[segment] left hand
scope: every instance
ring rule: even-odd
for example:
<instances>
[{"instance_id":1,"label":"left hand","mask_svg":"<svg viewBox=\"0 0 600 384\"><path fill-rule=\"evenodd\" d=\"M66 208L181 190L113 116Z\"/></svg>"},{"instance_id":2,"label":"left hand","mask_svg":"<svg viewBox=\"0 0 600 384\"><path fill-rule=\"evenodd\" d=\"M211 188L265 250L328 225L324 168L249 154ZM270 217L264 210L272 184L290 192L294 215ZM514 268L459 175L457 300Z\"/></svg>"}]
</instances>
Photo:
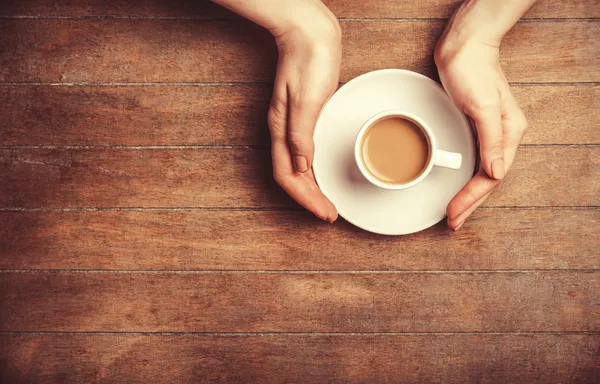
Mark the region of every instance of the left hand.
<instances>
[{"instance_id":1,"label":"left hand","mask_svg":"<svg viewBox=\"0 0 600 384\"><path fill-rule=\"evenodd\" d=\"M279 53L277 72L268 117L272 143L271 147L274 178L283 189L301 205L323 220L334 222L338 216L336 208L319 189L312 170L314 151L313 133L321 110L329 98L337 89L341 62L341 32L337 20L319 1L311 17L298 26L272 31L275 37ZM305 11L310 3L305 3Z\"/></svg>"},{"instance_id":2,"label":"left hand","mask_svg":"<svg viewBox=\"0 0 600 384\"><path fill-rule=\"evenodd\" d=\"M457 231L471 215L487 198L495 187L499 185L514 161L518 146L527 128L527 120L512 94L499 62L499 45L474 38L461 42L449 42L444 36L436 48L435 59L443 86L456 105L474 121L479 138L481 160L478 172L452 200L447 207L448 226Z\"/></svg>"},{"instance_id":3,"label":"left hand","mask_svg":"<svg viewBox=\"0 0 600 384\"><path fill-rule=\"evenodd\" d=\"M278 184L301 205L323 220L334 222L338 216L336 208L319 189L312 170L314 151L313 135L316 123L322 108L338 86L341 60L341 28L335 15L319 0L212 0L268 29L275 38L279 54L272 99L269 107L268 120L272 143L271 147L273 166L273 175Z\"/></svg>"}]
</instances>

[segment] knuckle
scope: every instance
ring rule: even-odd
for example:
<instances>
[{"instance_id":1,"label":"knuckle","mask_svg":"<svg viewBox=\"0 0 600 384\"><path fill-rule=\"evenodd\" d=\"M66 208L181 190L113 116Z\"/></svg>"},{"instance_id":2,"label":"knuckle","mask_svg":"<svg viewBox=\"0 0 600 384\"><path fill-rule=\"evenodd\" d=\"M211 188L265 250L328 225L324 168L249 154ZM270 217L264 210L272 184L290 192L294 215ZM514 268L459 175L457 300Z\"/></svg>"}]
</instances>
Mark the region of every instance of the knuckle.
<instances>
[{"instance_id":1,"label":"knuckle","mask_svg":"<svg viewBox=\"0 0 600 384\"><path fill-rule=\"evenodd\" d=\"M502 149L503 143L503 136L499 135L497 136L491 136L491 137L487 139L487 146L491 147L492 149L497 150Z\"/></svg>"},{"instance_id":2,"label":"knuckle","mask_svg":"<svg viewBox=\"0 0 600 384\"><path fill-rule=\"evenodd\" d=\"M299 107L318 107L323 103L324 99L322 96L317 93L313 92L302 92L291 96L291 100L292 106L296 108Z\"/></svg>"},{"instance_id":3,"label":"knuckle","mask_svg":"<svg viewBox=\"0 0 600 384\"><path fill-rule=\"evenodd\" d=\"M479 137L481 148L484 153L490 151L497 151L502 149L503 145L504 138L501 134L499 135L491 134L488 132L480 132L480 137Z\"/></svg>"},{"instance_id":4,"label":"knuckle","mask_svg":"<svg viewBox=\"0 0 600 384\"><path fill-rule=\"evenodd\" d=\"M516 125L520 132L524 133L528 130L529 126L529 123L525 115L521 112L518 117L517 120Z\"/></svg>"},{"instance_id":5,"label":"knuckle","mask_svg":"<svg viewBox=\"0 0 600 384\"><path fill-rule=\"evenodd\" d=\"M468 192L465 196L465 200L469 206L475 203L477 199L476 198L472 193Z\"/></svg>"},{"instance_id":6,"label":"knuckle","mask_svg":"<svg viewBox=\"0 0 600 384\"><path fill-rule=\"evenodd\" d=\"M506 122L511 132L523 135L525 134L529 127L528 121L525 115L521 109L517 107L517 109L511 113L510 118Z\"/></svg>"},{"instance_id":7,"label":"knuckle","mask_svg":"<svg viewBox=\"0 0 600 384\"><path fill-rule=\"evenodd\" d=\"M499 98L495 97L487 96L489 97L470 98L466 105L468 110L475 114L487 113L491 111L494 111L499 109L500 102Z\"/></svg>"},{"instance_id":8,"label":"knuckle","mask_svg":"<svg viewBox=\"0 0 600 384\"><path fill-rule=\"evenodd\" d=\"M297 132L288 132L288 142L291 149L294 154L298 154L306 156L310 154L313 150L314 145L312 139L304 134Z\"/></svg>"},{"instance_id":9,"label":"knuckle","mask_svg":"<svg viewBox=\"0 0 600 384\"><path fill-rule=\"evenodd\" d=\"M288 134L288 140L290 145L294 146L301 147L306 145L308 141L303 132L294 131L290 131Z\"/></svg>"},{"instance_id":10,"label":"knuckle","mask_svg":"<svg viewBox=\"0 0 600 384\"><path fill-rule=\"evenodd\" d=\"M281 103L273 103L269 109L267 117L267 122L270 129L272 133L284 133L286 126L286 111L285 106Z\"/></svg>"}]
</instances>

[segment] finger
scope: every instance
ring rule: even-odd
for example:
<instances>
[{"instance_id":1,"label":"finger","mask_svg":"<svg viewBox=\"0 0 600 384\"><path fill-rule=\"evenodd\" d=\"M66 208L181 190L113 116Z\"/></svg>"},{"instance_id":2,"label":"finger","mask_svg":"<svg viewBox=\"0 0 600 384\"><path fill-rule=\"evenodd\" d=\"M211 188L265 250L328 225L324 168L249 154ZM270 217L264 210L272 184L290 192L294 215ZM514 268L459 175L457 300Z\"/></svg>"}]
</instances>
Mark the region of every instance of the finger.
<instances>
[{"instance_id":1,"label":"finger","mask_svg":"<svg viewBox=\"0 0 600 384\"><path fill-rule=\"evenodd\" d=\"M498 180L491 179L487 176L487 172L481 172L481 168L480 171L455 197L450 203L447 210L449 219L448 223L453 228L459 227L474 211L477 207L483 203L492 190L499 184ZM503 98L502 124L504 136L504 159L505 171L508 171L514 161L519 144L527 128L527 121L522 111L507 86Z\"/></svg>"},{"instance_id":2,"label":"finger","mask_svg":"<svg viewBox=\"0 0 600 384\"><path fill-rule=\"evenodd\" d=\"M507 83L504 92L503 90L502 103L503 107L502 116L502 122L504 134L504 147L505 167L507 171L511 167L517 152L518 147L528 128L528 123L525 115L510 91L508 84Z\"/></svg>"},{"instance_id":3,"label":"finger","mask_svg":"<svg viewBox=\"0 0 600 384\"><path fill-rule=\"evenodd\" d=\"M466 111L471 117L475 123L477 129L480 142L481 155L483 166L487 174L491 177L498 180L502 179L505 174L505 170L503 144L502 116L499 97L497 101L488 103L481 106L471 107Z\"/></svg>"},{"instance_id":4,"label":"finger","mask_svg":"<svg viewBox=\"0 0 600 384\"><path fill-rule=\"evenodd\" d=\"M329 216L328 217L328 221L331 223L335 222L338 218L338 213L337 209L333 203L328 199L326 198L328 205Z\"/></svg>"},{"instance_id":5,"label":"finger","mask_svg":"<svg viewBox=\"0 0 600 384\"><path fill-rule=\"evenodd\" d=\"M273 171L274 177L276 181L294 200L320 218L332 222L337 216L337 214L323 194L319 190L314 181L310 180L312 173L299 174L294 171L289 148L285 139L272 134L272 149Z\"/></svg>"},{"instance_id":6,"label":"finger","mask_svg":"<svg viewBox=\"0 0 600 384\"><path fill-rule=\"evenodd\" d=\"M501 90L501 103L502 107L501 116L501 120L503 135L503 146L505 172L507 172L512 165L516 155L519 144L527 129L527 120L524 114L510 90L507 82ZM455 197L450 203L447 210L449 219L448 223L451 228L458 229L475 210L479 206L485 201L493 189L499 184L498 180L491 179L487 176L487 172L481 172L481 168L480 171Z\"/></svg>"},{"instance_id":7,"label":"finger","mask_svg":"<svg viewBox=\"0 0 600 384\"><path fill-rule=\"evenodd\" d=\"M294 172L279 176L275 176L278 183L295 201L321 219L331 222L337 220L337 212L333 206L323 194L318 189L312 180L309 179L308 173L300 174Z\"/></svg>"},{"instance_id":8,"label":"finger","mask_svg":"<svg viewBox=\"0 0 600 384\"><path fill-rule=\"evenodd\" d=\"M299 174L294 171L290 150L287 141L287 107L286 92L281 90L286 86L281 87L276 81L268 117L269 128L271 133L272 149L273 173L275 179L284 190L301 205L323 220L334 222L337 218L337 211L334 206L322 193L317 186L312 173Z\"/></svg>"},{"instance_id":9,"label":"finger","mask_svg":"<svg viewBox=\"0 0 600 384\"><path fill-rule=\"evenodd\" d=\"M278 68L274 84L273 91L268 112L268 125L271 135L272 141L279 141L283 140L285 142L287 134L288 108L287 86L284 79L280 75L282 69Z\"/></svg>"},{"instance_id":10,"label":"finger","mask_svg":"<svg viewBox=\"0 0 600 384\"><path fill-rule=\"evenodd\" d=\"M454 219L448 219L447 223L449 227L455 231L458 231L466 221L483 202L490 196L491 192L490 191Z\"/></svg>"},{"instance_id":11,"label":"finger","mask_svg":"<svg viewBox=\"0 0 600 384\"><path fill-rule=\"evenodd\" d=\"M337 220L338 216L337 210L335 206L322 192L316 182L313 170L311 169L306 174L301 174L305 180L307 185L311 188L315 194L324 200L328 208L328 215L327 220L331 223Z\"/></svg>"},{"instance_id":12,"label":"finger","mask_svg":"<svg viewBox=\"0 0 600 384\"><path fill-rule=\"evenodd\" d=\"M290 98L288 136L288 141L294 163L294 168L297 172L302 173L308 172L312 165L314 154L314 145L313 136L316 123L325 100L318 98L311 98L300 96L295 96Z\"/></svg>"},{"instance_id":13,"label":"finger","mask_svg":"<svg viewBox=\"0 0 600 384\"><path fill-rule=\"evenodd\" d=\"M451 220L454 219L467 210L483 197L491 192L494 188L500 184L500 180L493 179L489 177L483 168L480 168L479 172L460 190L448 205L446 212Z\"/></svg>"},{"instance_id":14,"label":"finger","mask_svg":"<svg viewBox=\"0 0 600 384\"><path fill-rule=\"evenodd\" d=\"M304 174L299 174L294 172L280 176L276 176L276 180L281 187L299 204L321 219L332 223L339 217L335 207L321 192L313 179L313 175L308 172Z\"/></svg>"}]
</instances>

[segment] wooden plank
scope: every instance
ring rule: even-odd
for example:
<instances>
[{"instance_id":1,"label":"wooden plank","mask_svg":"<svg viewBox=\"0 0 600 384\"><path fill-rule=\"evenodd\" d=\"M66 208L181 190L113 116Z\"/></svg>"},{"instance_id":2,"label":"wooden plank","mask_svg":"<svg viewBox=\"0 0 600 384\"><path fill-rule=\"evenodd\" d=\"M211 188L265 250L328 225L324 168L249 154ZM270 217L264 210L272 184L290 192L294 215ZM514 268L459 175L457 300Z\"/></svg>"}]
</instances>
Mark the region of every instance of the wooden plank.
<instances>
[{"instance_id":1,"label":"wooden plank","mask_svg":"<svg viewBox=\"0 0 600 384\"><path fill-rule=\"evenodd\" d=\"M246 21L110 20L15 19L0 22L0 82L271 82L274 73L276 52L270 36L264 31ZM515 82L600 82L600 46L597 37L600 32L600 21L567 21L563 22L521 22L508 36L502 47L502 60L509 80ZM432 56L433 49L445 23L441 21L377 21L359 22L343 22L345 60L342 65L341 81L346 81L368 71L384 68L406 68L433 76L435 72Z\"/></svg>"},{"instance_id":2,"label":"wooden plank","mask_svg":"<svg viewBox=\"0 0 600 384\"><path fill-rule=\"evenodd\" d=\"M527 117L529 122L529 129L523 140L523 144L600 144L600 86L513 86L512 89L516 98Z\"/></svg>"},{"instance_id":3,"label":"wooden plank","mask_svg":"<svg viewBox=\"0 0 600 384\"><path fill-rule=\"evenodd\" d=\"M0 86L0 103L4 112L0 114L0 126L2 130L0 145L89 145L93 146L126 145L246 145L268 146L269 142L266 117L271 91L268 85L249 86L122 86ZM600 86L594 85L515 85L513 90L530 122L530 129L523 141L527 144L600 144Z\"/></svg>"},{"instance_id":4,"label":"wooden plank","mask_svg":"<svg viewBox=\"0 0 600 384\"><path fill-rule=\"evenodd\" d=\"M442 224L421 233L400 237L379 236L365 232L343 221L330 226L315 219L307 212L162 211L32 212L0 212L0 269L157 270L425 270L600 269L600 237L596 235L600 224L600 209L480 209L460 232L452 233Z\"/></svg>"},{"instance_id":5,"label":"wooden plank","mask_svg":"<svg viewBox=\"0 0 600 384\"><path fill-rule=\"evenodd\" d=\"M270 86L166 86L88 87L56 86L2 86L0 90L0 104L6 113L0 114L0 126L2 130L0 145L226 145L269 145L269 138L266 119L271 92Z\"/></svg>"},{"instance_id":6,"label":"wooden plank","mask_svg":"<svg viewBox=\"0 0 600 384\"><path fill-rule=\"evenodd\" d=\"M474 382L497 383L520 382L567 383L594 383L600 372L598 361L599 335L557 335L553 334L513 335L266 335L219 336L187 335L154 336L150 335L12 335L0 335L0 381L10 383L94 383L115 382L142 383L233 382L256 383L295 382L301 377L303 383L337 382L342 383L410 383L433 382L456 383Z\"/></svg>"},{"instance_id":7,"label":"wooden plank","mask_svg":"<svg viewBox=\"0 0 600 384\"><path fill-rule=\"evenodd\" d=\"M355 18L446 18L451 16L454 11L465 0L426 0L412 1L380 0L376 1L364 0L355 1L339 0L323 0L338 17ZM566 2L558 0L544 0L539 2L523 17L530 18L600 18L600 0L580 0L573 2Z\"/></svg>"},{"instance_id":8,"label":"wooden plank","mask_svg":"<svg viewBox=\"0 0 600 384\"><path fill-rule=\"evenodd\" d=\"M87 0L82 1L52 0L21 1L17 0L3 0L0 10L0 15L9 16L99 16L171 17L232 18L236 16L216 6L207 0L147 0L143 2L128 2L117 0L99 1ZM323 2L340 18L448 18L463 0L421 0L414 2L391 0L367 1L324 0ZM572 2L567 2L559 0L544 0L537 3L525 17L532 18L600 18L600 2L596 0L580 0Z\"/></svg>"},{"instance_id":9,"label":"wooden plank","mask_svg":"<svg viewBox=\"0 0 600 384\"><path fill-rule=\"evenodd\" d=\"M490 198L487 204L491 206L523 206L525 202L533 206L564 206L568 205L587 206L600 206L600 147L563 147L529 148L525 147L520 149L516 160L511 169L510 174ZM567 204L567 200L573 203Z\"/></svg>"},{"instance_id":10,"label":"wooden plank","mask_svg":"<svg viewBox=\"0 0 600 384\"><path fill-rule=\"evenodd\" d=\"M1 149L0 154L0 174L4 175L0 188L0 208L20 208L119 207L237 207L256 208L297 207L271 179L269 149L120 149L116 150L102 149L95 150L77 149ZM486 204L492 206L600 206L600 147L523 147L505 182Z\"/></svg>"},{"instance_id":11,"label":"wooden plank","mask_svg":"<svg viewBox=\"0 0 600 384\"><path fill-rule=\"evenodd\" d=\"M485 273L392 273L377 274L317 273L130 273L6 272L0 274L0 331L52 331L95 332L99 331L142 332L451 332L600 331L600 271L587 272Z\"/></svg>"},{"instance_id":12,"label":"wooden plank","mask_svg":"<svg viewBox=\"0 0 600 384\"><path fill-rule=\"evenodd\" d=\"M80 206L131 207L262 207L294 206L292 202L274 182L270 168L270 150L222 149L88 150L63 150L24 149L20 150L0 150L0 171L4 179L0 186L0 207L75 207Z\"/></svg>"},{"instance_id":13,"label":"wooden plank","mask_svg":"<svg viewBox=\"0 0 600 384\"><path fill-rule=\"evenodd\" d=\"M239 18L239 16L207 0L147 0L135 3L119 0L107 0L103 1L87 0L70 1L66 0L33 0L29 1L11 0L3 0L0 6L0 16L66 17L144 17L195 18L209 19L216 18ZM573 14L577 13L575 9Z\"/></svg>"}]
</instances>

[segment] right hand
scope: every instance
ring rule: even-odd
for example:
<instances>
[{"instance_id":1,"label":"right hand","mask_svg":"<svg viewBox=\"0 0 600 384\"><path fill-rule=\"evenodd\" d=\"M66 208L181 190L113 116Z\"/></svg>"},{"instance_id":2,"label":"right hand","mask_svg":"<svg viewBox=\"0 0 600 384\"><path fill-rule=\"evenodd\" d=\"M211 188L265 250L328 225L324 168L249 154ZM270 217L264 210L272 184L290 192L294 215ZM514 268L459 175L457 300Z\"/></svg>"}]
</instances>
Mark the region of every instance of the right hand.
<instances>
[{"instance_id":1,"label":"right hand","mask_svg":"<svg viewBox=\"0 0 600 384\"><path fill-rule=\"evenodd\" d=\"M474 176L452 200L447 207L448 226L457 231L501 182L514 161L519 144L527 128L527 120L512 93L500 65L499 58L499 48L501 37L489 37L484 27L479 28L478 33L465 33L466 27L461 27L460 16L453 19L439 42L434 56L442 84L449 95L459 109L472 118L476 128L480 145L480 167Z\"/></svg>"},{"instance_id":2,"label":"right hand","mask_svg":"<svg viewBox=\"0 0 600 384\"><path fill-rule=\"evenodd\" d=\"M337 19L318 1L311 21L302 20L303 26L296 25L286 29L271 31L275 37L279 53L279 57L273 93L268 115L268 121L272 143L273 174L276 181L285 191L301 205L323 220L334 222L338 215L335 207L320 190L316 183L312 169L314 150L313 134L318 117L325 103L338 87L341 58L341 32Z\"/></svg>"}]
</instances>

